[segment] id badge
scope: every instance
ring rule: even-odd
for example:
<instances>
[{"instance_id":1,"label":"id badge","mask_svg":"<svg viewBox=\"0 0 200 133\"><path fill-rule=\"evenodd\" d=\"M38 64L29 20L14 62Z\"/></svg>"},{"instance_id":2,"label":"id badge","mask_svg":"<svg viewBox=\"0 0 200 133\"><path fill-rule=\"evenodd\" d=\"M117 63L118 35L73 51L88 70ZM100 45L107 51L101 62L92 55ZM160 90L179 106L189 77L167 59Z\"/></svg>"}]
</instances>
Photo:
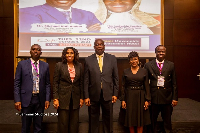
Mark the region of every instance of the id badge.
<instances>
[{"instance_id":1,"label":"id badge","mask_svg":"<svg viewBox=\"0 0 200 133\"><path fill-rule=\"evenodd\" d=\"M157 86L164 87L164 76L158 76Z\"/></svg>"}]
</instances>

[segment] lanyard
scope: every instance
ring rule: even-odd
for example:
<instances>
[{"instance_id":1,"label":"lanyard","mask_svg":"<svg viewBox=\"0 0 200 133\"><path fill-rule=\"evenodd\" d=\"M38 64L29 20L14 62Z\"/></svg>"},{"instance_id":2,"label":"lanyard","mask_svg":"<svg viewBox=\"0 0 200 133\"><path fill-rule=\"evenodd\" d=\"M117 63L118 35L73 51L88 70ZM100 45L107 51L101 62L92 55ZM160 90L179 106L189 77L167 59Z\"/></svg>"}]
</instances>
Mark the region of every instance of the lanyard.
<instances>
[{"instance_id":1,"label":"lanyard","mask_svg":"<svg viewBox=\"0 0 200 133\"><path fill-rule=\"evenodd\" d=\"M38 69L37 68L31 60L31 63L37 73L37 77L39 74L38 73ZM39 63L38 66L39 68Z\"/></svg>"},{"instance_id":2,"label":"lanyard","mask_svg":"<svg viewBox=\"0 0 200 133\"><path fill-rule=\"evenodd\" d=\"M159 67L160 75L162 70L163 64L162 62L159 66L159 63L157 63L158 69Z\"/></svg>"}]
</instances>

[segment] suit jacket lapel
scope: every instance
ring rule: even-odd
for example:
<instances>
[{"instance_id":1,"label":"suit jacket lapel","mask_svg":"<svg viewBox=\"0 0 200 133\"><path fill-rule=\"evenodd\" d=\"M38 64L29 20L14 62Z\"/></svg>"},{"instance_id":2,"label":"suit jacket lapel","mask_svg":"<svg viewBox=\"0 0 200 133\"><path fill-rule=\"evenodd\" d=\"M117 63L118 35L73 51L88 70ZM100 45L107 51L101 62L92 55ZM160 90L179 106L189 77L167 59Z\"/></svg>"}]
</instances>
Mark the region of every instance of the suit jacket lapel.
<instances>
[{"instance_id":1,"label":"suit jacket lapel","mask_svg":"<svg viewBox=\"0 0 200 133\"><path fill-rule=\"evenodd\" d=\"M63 73L66 80L67 81L72 82L70 76L68 69L68 65L67 64L63 64L62 62L62 68L61 66L62 72L65 72Z\"/></svg>"},{"instance_id":2,"label":"suit jacket lapel","mask_svg":"<svg viewBox=\"0 0 200 133\"><path fill-rule=\"evenodd\" d=\"M156 75L160 75L160 72L155 59L154 59L152 63L152 67L154 72L155 72Z\"/></svg>"},{"instance_id":3,"label":"suit jacket lapel","mask_svg":"<svg viewBox=\"0 0 200 133\"><path fill-rule=\"evenodd\" d=\"M168 62L165 60L163 64L162 71L161 73L164 74L164 73L168 67Z\"/></svg>"},{"instance_id":4,"label":"suit jacket lapel","mask_svg":"<svg viewBox=\"0 0 200 133\"><path fill-rule=\"evenodd\" d=\"M39 80L43 79L41 78L43 74L42 71L43 73L43 69L44 69L41 61L39 61Z\"/></svg>"},{"instance_id":5,"label":"suit jacket lapel","mask_svg":"<svg viewBox=\"0 0 200 133\"><path fill-rule=\"evenodd\" d=\"M80 72L79 69L78 65L74 65L75 71L75 77L73 82L75 82L77 79Z\"/></svg>"},{"instance_id":6,"label":"suit jacket lapel","mask_svg":"<svg viewBox=\"0 0 200 133\"><path fill-rule=\"evenodd\" d=\"M65 15L55 8L51 6L47 5L49 4L45 4L41 7L44 9L44 12L48 13L46 14L52 17L53 19L54 17L54 20L61 23L61 24L68 23L68 22Z\"/></svg>"},{"instance_id":7,"label":"suit jacket lapel","mask_svg":"<svg viewBox=\"0 0 200 133\"><path fill-rule=\"evenodd\" d=\"M71 22L73 23L77 22L76 23L80 21L80 18L84 17L82 16L81 16L80 12L78 12L73 8L71 8L72 18Z\"/></svg>"},{"instance_id":8,"label":"suit jacket lapel","mask_svg":"<svg viewBox=\"0 0 200 133\"><path fill-rule=\"evenodd\" d=\"M33 80L32 67L30 58L28 61L27 59L27 66L28 70L31 80Z\"/></svg>"},{"instance_id":9,"label":"suit jacket lapel","mask_svg":"<svg viewBox=\"0 0 200 133\"><path fill-rule=\"evenodd\" d=\"M93 60L92 60L94 64L94 65L98 72L99 71L101 73L99 66L99 64L97 60L96 54L93 54L92 56Z\"/></svg>"},{"instance_id":10,"label":"suit jacket lapel","mask_svg":"<svg viewBox=\"0 0 200 133\"><path fill-rule=\"evenodd\" d=\"M106 53L104 53L103 61L103 65L102 72L103 73L107 67L106 65L110 65L106 62L108 62L108 58Z\"/></svg>"}]
</instances>

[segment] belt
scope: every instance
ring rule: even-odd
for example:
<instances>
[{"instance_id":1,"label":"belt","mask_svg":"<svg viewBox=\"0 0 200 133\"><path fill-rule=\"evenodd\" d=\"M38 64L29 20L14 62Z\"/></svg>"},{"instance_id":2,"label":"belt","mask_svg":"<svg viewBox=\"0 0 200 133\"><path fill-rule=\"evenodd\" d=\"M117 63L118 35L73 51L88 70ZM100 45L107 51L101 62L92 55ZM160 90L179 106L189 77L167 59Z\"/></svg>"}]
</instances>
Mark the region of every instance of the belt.
<instances>
[{"instance_id":1,"label":"belt","mask_svg":"<svg viewBox=\"0 0 200 133\"><path fill-rule=\"evenodd\" d=\"M39 93L32 93L32 96L39 96Z\"/></svg>"},{"instance_id":2,"label":"belt","mask_svg":"<svg viewBox=\"0 0 200 133\"><path fill-rule=\"evenodd\" d=\"M130 86L127 88L130 88L132 90L143 90L143 86L136 87L134 86Z\"/></svg>"}]
</instances>

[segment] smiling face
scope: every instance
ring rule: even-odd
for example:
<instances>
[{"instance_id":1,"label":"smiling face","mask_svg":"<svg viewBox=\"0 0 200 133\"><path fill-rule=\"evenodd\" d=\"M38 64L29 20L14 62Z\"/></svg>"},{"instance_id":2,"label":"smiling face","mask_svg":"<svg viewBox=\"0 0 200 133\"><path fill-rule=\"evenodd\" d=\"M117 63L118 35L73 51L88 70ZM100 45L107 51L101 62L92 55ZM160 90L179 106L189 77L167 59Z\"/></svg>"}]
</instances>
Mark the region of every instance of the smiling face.
<instances>
[{"instance_id":1,"label":"smiling face","mask_svg":"<svg viewBox=\"0 0 200 133\"><path fill-rule=\"evenodd\" d=\"M166 48L163 46L158 46L156 49L156 57L159 62L161 62L165 59L166 53Z\"/></svg>"},{"instance_id":2,"label":"smiling face","mask_svg":"<svg viewBox=\"0 0 200 133\"><path fill-rule=\"evenodd\" d=\"M68 49L65 56L66 56L67 62L70 63L68 62L73 62L74 58L74 51L72 49Z\"/></svg>"},{"instance_id":3,"label":"smiling face","mask_svg":"<svg viewBox=\"0 0 200 133\"><path fill-rule=\"evenodd\" d=\"M137 67L139 63L139 61L138 57L132 57L131 59L130 57L129 63L131 67Z\"/></svg>"},{"instance_id":4,"label":"smiling face","mask_svg":"<svg viewBox=\"0 0 200 133\"><path fill-rule=\"evenodd\" d=\"M36 61L39 60L41 53L42 55L41 48L39 45L35 44L31 46L30 53L32 59Z\"/></svg>"},{"instance_id":5,"label":"smiling face","mask_svg":"<svg viewBox=\"0 0 200 133\"><path fill-rule=\"evenodd\" d=\"M103 0L106 7L109 11L115 12L117 13L129 11L131 10L135 3L135 0Z\"/></svg>"},{"instance_id":6,"label":"smiling face","mask_svg":"<svg viewBox=\"0 0 200 133\"><path fill-rule=\"evenodd\" d=\"M76 0L46 0L46 3L54 7L64 9L64 10L68 10L71 6L72 4L76 2Z\"/></svg>"},{"instance_id":7,"label":"smiling face","mask_svg":"<svg viewBox=\"0 0 200 133\"><path fill-rule=\"evenodd\" d=\"M94 46L95 52L97 55L102 55L104 52L105 48L104 41L100 39L96 39L98 40L95 40Z\"/></svg>"}]
</instances>

